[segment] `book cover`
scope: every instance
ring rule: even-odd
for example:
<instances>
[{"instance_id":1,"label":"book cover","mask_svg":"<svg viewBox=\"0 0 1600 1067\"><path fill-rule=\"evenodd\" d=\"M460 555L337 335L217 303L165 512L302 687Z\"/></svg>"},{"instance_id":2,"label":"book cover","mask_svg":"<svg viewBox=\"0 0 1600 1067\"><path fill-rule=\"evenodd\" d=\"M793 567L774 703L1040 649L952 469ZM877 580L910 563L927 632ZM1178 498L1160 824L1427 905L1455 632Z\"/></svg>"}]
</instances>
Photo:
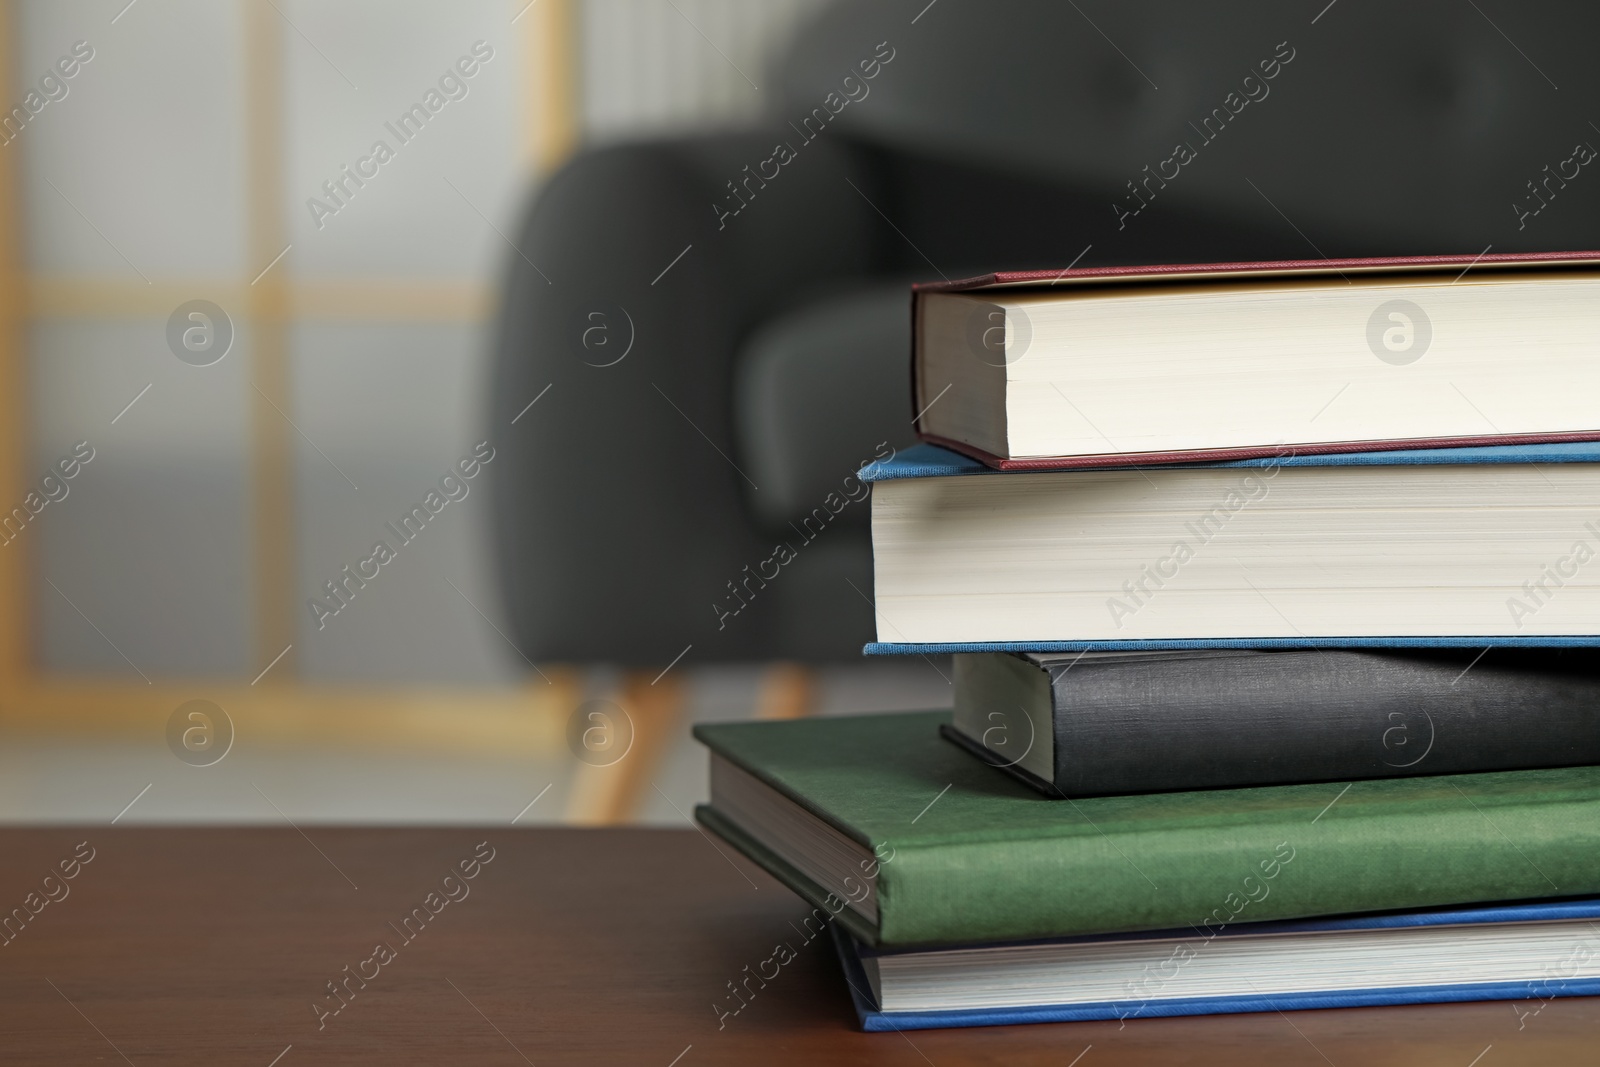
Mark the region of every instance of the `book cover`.
<instances>
[{"instance_id":1,"label":"book cover","mask_svg":"<svg viewBox=\"0 0 1600 1067\"><path fill-rule=\"evenodd\" d=\"M1085 1003L935 1011L882 1011L874 997L862 960L882 955L835 925L832 934L859 1021L867 1032L1041 1023L1171 1017L1232 1013L1499 1000L1524 1002L1515 1013L1519 1019L1535 1015L1553 998L1600 994L1600 976L1594 975L1595 960L1600 959L1600 937L1593 936L1600 913L1600 900L1582 900L1377 914L1310 922L1245 924L1205 937L1188 928L1148 936L1174 939L1184 949L1173 956L1177 965L1151 967L1121 998ZM1335 934L1346 931L1395 931L1502 924L1567 923L1585 921L1589 936L1579 937L1566 951L1555 954L1537 978L1510 981L1434 982L1398 985L1377 985L1285 991L1262 979L1259 991L1197 996L1163 996L1172 974L1219 942L1251 935ZM1118 942L1103 940L1098 943L1114 948Z\"/></svg>"},{"instance_id":2,"label":"book cover","mask_svg":"<svg viewBox=\"0 0 1600 1067\"><path fill-rule=\"evenodd\" d=\"M1600 463L1600 441L1582 441L1420 449L1399 449L1338 453L1308 452L1301 448L1279 450L1262 457L1196 462L1155 462L1139 464L1140 469L1259 469L1282 467L1332 467ZM870 483L905 479L977 475L994 476L1003 473L960 453L932 444L921 444L899 450L890 457L868 463L858 471L859 480Z\"/></svg>"},{"instance_id":3,"label":"book cover","mask_svg":"<svg viewBox=\"0 0 1600 1067\"><path fill-rule=\"evenodd\" d=\"M1068 800L1052 800L972 758L938 735L948 711L787 721L699 725L694 735L712 750L881 859L876 870L877 922L838 908L840 887L818 885L711 804L696 808L696 818L812 903L835 914L862 940L879 947L1004 941L1442 906L1507 899L1600 894L1600 768L1592 767ZM1249 899L1267 869L1276 871L1268 895Z\"/></svg>"},{"instance_id":4,"label":"book cover","mask_svg":"<svg viewBox=\"0 0 1600 1067\"><path fill-rule=\"evenodd\" d=\"M984 761L1051 795L1073 797L1600 764L1600 656L1561 650L1397 654L1366 651L1320 650L1175 652L1103 658L1064 654L1033 659L1000 655L960 658L955 662L956 720L944 733Z\"/></svg>"},{"instance_id":5,"label":"book cover","mask_svg":"<svg viewBox=\"0 0 1600 1067\"><path fill-rule=\"evenodd\" d=\"M1579 250L1538 253L1515 253L1472 255L1453 254L1405 257L1370 257L1268 261L1246 261L1194 264L1131 265L1043 270L1001 271L967 278L915 284L914 291L969 291L1043 284L1047 286L1138 281L1171 281L1247 277L1271 277L1349 273L1405 273L1474 268L1541 268L1557 266L1600 266L1600 251Z\"/></svg>"}]
</instances>

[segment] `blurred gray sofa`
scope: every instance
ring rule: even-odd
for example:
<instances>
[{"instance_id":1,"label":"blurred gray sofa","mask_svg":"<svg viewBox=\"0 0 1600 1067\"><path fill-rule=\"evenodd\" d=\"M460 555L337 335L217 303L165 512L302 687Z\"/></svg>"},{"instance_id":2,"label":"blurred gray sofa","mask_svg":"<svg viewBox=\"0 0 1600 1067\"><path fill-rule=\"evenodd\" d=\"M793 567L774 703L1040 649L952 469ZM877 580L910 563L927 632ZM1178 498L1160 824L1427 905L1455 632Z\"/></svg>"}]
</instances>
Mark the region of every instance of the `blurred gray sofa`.
<instances>
[{"instance_id":1,"label":"blurred gray sofa","mask_svg":"<svg viewBox=\"0 0 1600 1067\"><path fill-rule=\"evenodd\" d=\"M490 434L497 447L494 526L501 588L514 639L530 659L664 665L688 649L689 661L852 658L873 634L868 506L850 476L861 461L910 442L907 283L1032 266L1600 247L1600 174L1571 173L1575 145L1600 141L1584 107L1593 98L1595 10L1574 3L1240 3L863 0L833 5L803 28L761 82L770 117L748 131L584 150L534 194L507 262L495 342Z\"/></svg>"}]
</instances>

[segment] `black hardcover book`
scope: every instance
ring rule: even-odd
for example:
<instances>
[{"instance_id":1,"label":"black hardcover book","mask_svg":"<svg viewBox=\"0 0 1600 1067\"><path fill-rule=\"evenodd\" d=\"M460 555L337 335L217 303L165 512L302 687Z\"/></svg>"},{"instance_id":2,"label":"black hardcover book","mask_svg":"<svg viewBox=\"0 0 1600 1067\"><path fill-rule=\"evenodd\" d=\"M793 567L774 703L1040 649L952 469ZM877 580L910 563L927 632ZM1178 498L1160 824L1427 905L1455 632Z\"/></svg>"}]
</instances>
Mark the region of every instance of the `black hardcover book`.
<instances>
[{"instance_id":1,"label":"black hardcover book","mask_svg":"<svg viewBox=\"0 0 1600 1067\"><path fill-rule=\"evenodd\" d=\"M1309 649L1273 651L1216 650L1070 654L961 654L954 657L955 714L944 735L1049 795L1073 797L1600 764L1600 654L1588 649L1449 651L1412 653Z\"/></svg>"}]
</instances>

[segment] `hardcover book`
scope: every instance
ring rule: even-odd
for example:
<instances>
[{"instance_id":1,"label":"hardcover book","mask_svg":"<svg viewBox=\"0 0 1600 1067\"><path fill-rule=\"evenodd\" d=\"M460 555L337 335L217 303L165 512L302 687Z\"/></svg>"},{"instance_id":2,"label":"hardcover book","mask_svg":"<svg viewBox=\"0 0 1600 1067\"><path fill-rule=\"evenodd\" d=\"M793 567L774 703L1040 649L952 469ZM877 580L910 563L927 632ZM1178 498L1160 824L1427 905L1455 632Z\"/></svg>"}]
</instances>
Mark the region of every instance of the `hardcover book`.
<instances>
[{"instance_id":1,"label":"hardcover book","mask_svg":"<svg viewBox=\"0 0 1600 1067\"><path fill-rule=\"evenodd\" d=\"M1318 650L1238 650L1017 654L960 654L953 658L954 713L945 736L1047 795L1075 797L1319 781L1600 764L1600 655L1590 650L1391 651Z\"/></svg>"},{"instance_id":2,"label":"hardcover book","mask_svg":"<svg viewBox=\"0 0 1600 1067\"><path fill-rule=\"evenodd\" d=\"M870 482L878 641L955 651L1138 648L1144 642L1226 643L1438 644L1442 638L1473 646L1594 641L1600 609L1600 442L1275 457L1226 463L1137 469L1000 473L935 445L919 445L862 469Z\"/></svg>"},{"instance_id":3,"label":"hardcover book","mask_svg":"<svg viewBox=\"0 0 1600 1067\"><path fill-rule=\"evenodd\" d=\"M1179 265L1016 272L917 286L913 296L915 413L919 434L1005 469L1107 466L1270 455L1283 444L1303 453L1600 438L1600 416L1589 401L1600 383L1600 252L1566 253Z\"/></svg>"},{"instance_id":4,"label":"hardcover book","mask_svg":"<svg viewBox=\"0 0 1600 1067\"><path fill-rule=\"evenodd\" d=\"M938 735L948 711L867 716L699 725L694 734L711 749L711 802L696 809L696 818L812 903L819 924L833 916L858 938L873 947L953 945L1196 927L1207 932L1241 923L1529 898L1600 894L1600 768L1589 767L1062 800L1053 800L984 765Z\"/></svg>"},{"instance_id":5,"label":"hardcover book","mask_svg":"<svg viewBox=\"0 0 1600 1067\"><path fill-rule=\"evenodd\" d=\"M878 1031L1424 1003L1507 1000L1523 1025L1554 998L1600 994L1600 900L1586 899L1356 916L1308 922L1245 923L1218 930L1186 928L1154 933L919 950L874 950L834 926L834 938L862 1027Z\"/></svg>"}]
</instances>

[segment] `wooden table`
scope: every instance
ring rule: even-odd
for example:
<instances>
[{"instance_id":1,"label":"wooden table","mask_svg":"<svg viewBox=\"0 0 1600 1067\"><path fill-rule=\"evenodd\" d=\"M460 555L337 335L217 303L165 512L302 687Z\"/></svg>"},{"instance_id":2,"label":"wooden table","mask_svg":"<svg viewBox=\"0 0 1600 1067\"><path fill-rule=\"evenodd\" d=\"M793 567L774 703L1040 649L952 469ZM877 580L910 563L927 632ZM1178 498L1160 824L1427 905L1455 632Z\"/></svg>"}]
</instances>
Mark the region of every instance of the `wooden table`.
<instances>
[{"instance_id":1,"label":"wooden table","mask_svg":"<svg viewBox=\"0 0 1600 1067\"><path fill-rule=\"evenodd\" d=\"M472 829L68 828L0 830L0 909L38 907L24 925L14 917L0 952L0 1063L302 1067L309 1064L624 1065L695 1067L705 1064L905 1065L1018 1064L1094 1067L1116 1064L1387 1064L1495 1067L1600 1062L1600 998L1551 1001L1535 1015L1506 1003L1328 1011L883 1034L859 1033L832 950L821 937L804 946L792 925L807 909L768 876L693 830ZM733 1003L726 988L787 939L799 954L736 1015L718 1018ZM43 878L76 851L94 856L68 880ZM463 859L476 877L443 880ZM329 980L343 980L343 999L327 993ZM474 852L493 857L473 868Z\"/></svg>"}]
</instances>

